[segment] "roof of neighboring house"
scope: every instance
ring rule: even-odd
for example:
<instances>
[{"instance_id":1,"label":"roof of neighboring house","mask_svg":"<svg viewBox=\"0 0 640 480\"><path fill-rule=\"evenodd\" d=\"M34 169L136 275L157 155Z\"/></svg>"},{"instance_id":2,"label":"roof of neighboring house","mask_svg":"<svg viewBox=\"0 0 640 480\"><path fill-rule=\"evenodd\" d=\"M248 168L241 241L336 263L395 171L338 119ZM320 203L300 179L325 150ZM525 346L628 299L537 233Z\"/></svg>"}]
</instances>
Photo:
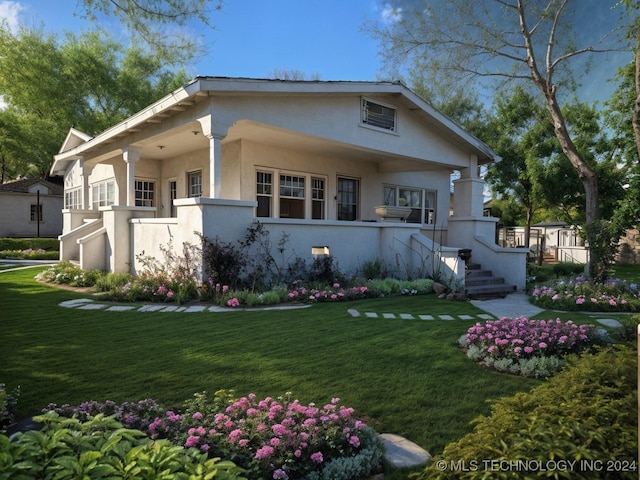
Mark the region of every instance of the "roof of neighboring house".
<instances>
[{"instance_id":1,"label":"roof of neighboring house","mask_svg":"<svg viewBox=\"0 0 640 480\"><path fill-rule=\"evenodd\" d=\"M0 193L4 192L19 193L30 193L33 186L40 184L47 188L49 190L49 194L54 195L63 195L63 188L61 185L42 179L35 178L33 179L23 179L1 184L0 185Z\"/></svg>"},{"instance_id":2,"label":"roof of neighboring house","mask_svg":"<svg viewBox=\"0 0 640 480\"><path fill-rule=\"evenodd\" d=\"M428 103L400 82L312 81L304 81L198 76L182 87L174 91L123 121L92 137L76 130L71 131L54 160L51 172L55 174L63 174L69 163L82 157L89 151L112 142L116 139L138 130L147 123L158 123L167 117L208 98L211 95L306 95L385 94L398 96L404 104L423 119L433 129L464 144L478 155L478 164L501 160L499 156L486 144L465 130L461 126Z\"/></svg>"}]
</instances>

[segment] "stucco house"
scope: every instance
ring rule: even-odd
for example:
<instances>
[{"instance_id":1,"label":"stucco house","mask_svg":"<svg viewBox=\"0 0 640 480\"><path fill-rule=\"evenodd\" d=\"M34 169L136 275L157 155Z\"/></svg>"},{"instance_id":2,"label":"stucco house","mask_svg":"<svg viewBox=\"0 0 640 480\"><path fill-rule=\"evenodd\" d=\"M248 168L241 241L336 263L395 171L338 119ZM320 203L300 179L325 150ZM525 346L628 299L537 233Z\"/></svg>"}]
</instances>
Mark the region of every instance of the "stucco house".
<instances>
[{"instance_id":1,"label":"stucco house","mask_svg":"<svg viewBox=\"0 0 640 480\"><path fill-rule=\"evenodd\" d=\"M63 190L62 186L44 179L22 179L0 184L0 237L58 237L62 232L63 217L62 213L63 203Z\"/></svg>"},{"instance_id":2,"label":"stucco house","mask_svg":"<svg viewBox=\"0 0 640 480\"><path fill-rule=\"evenodd\" d=\"M242 238L253 221L262 222L276 244L283 232L289 235L288 247L302 258L319 252L332 254L343 271L354 273L364 261L380 259L396 274L436 274L443 279L465 285L465 263L458 255L460 249L471 249L473 259L521 290L525 284L526 252L500 247L494 242L497 219L483 216L483 181L478 174L480 166L499 160L491 149L400 83L376 82L286 81L241 78L197 77L188 84L93 138L72 128L54 160L51 173L64 175L65 202L60 259L78 261L81 267L135 273L140 267L137 254L160 255L160 246L199 242L196 233L226 241ZM455 169L461 177L454 181L453 213L450 217L450 176Z\"/></svg>"}]
</instances>

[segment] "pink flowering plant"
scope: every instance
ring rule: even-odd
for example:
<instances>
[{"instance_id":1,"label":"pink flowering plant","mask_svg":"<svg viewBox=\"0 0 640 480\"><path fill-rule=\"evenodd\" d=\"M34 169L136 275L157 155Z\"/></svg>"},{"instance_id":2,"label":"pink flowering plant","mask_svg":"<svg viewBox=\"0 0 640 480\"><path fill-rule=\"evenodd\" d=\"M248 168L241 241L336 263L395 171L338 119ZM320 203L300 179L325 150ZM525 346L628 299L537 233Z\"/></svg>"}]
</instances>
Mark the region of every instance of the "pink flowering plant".
<instances>
[{"instance_id":1,"label":"pink flowering plant","mask_svg":"<svg viewBox=\"0 0 640 480\"><path fill-rule=\"evenodd\" d=\"M349 287L344 287L338 282L333 282L330 286L322 287L309 287L303 284L302 280L295 280L292 284L287 294L288 301L297 301L311 303L345 301L369 298L373 293L366 285L357 285Z\"/></svg>"},{"instance_id":2,"label":"pink flowering plant","mask_svg":"<svg viewBox=\"0 0 640 480\"><path fill-rule=\"evenodd\" d=\"M354 416L354 409L340 404L339 398L333 398L329 404L319 407L312 403L304 405L297 400L292 400L290 393L276 399L269 397L260 400L253 394L229 402L229 394L222 391L217 393L209 405L207 394L200 394L182 416L171 412L154 420L149 427L150 435L157 437L179 434L172 439L188 448L196 448L214 457L220 457L231 460L245 469L250 478L281 479L317 478L325 469L338 468L332 462L354 459L356 475L343 478L357 478L368 475L379 464L381 453L379 441L373 431Z\"/></svg>"},{"instance_id":3,"label":"pink flowering plant","mask_svg":"<svg viewBox=\"0 0 640 480\"><path fill-rule=\"evenodd\" d=\"M603 283L595 283L583 277L578 277L567 280L562 280L545 285L534 287L530 292L532 303L543 308L570 311L628 312L635 312L640 311L640 293L636 284L617 279L610 279Z\"/></svg>"},{"instance_id":4,"label":"pink flowering plant","mask_svg":"<svg viewBox=\"0 0 640 480\"><path fill-rule=\"evenodd\" d=\"M477 323L468 329L466 334L461 339L461 346L467 350L467 355L474 360L501 371L536 377L545 377L556 373L564 364L562 358L569 354L581 352L600 341L600 336L592 325L577 325L571 321L551 320L534 320L524 317L510 318L504 317L498 320Z\"/></svg>"}]
</instances>

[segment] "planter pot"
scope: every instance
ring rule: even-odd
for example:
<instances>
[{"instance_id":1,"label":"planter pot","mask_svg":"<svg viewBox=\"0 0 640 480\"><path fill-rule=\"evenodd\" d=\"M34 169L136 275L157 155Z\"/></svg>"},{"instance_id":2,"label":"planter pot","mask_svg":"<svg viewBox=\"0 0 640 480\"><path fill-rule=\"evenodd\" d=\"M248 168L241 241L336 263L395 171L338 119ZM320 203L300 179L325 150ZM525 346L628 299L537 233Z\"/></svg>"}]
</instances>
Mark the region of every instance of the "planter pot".
<instances>
[{"instance_id":1,"label":"planter pot","mask_svg":"<svg viewBox=\"0 0 640 480\"><path fill-rule=\"evenodd\" d=\"M384 206L375 207L375 213L384 221L394 220L397 221L405 221L412 211L411 207Z\"/></svg>"}]
</instances>

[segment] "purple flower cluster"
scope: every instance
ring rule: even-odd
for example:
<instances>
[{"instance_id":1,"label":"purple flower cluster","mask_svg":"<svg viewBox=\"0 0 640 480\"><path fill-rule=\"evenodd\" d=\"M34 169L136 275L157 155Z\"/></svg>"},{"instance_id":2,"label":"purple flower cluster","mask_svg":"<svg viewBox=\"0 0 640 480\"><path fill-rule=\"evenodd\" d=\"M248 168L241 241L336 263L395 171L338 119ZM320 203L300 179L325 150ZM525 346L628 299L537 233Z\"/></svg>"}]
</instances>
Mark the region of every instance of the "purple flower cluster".
<instances>
[{"instance_id":1,"label":"purple flower cluster","mask_svg":"<svg viewBox=\"0 0 640 480\"><path fill-rule=\"evenodd\" d=\"M579 351L594 343L597 335L592 325L577 325L571 321L564 322L559 319L553 320L532 320L525 317L511 318L504 317L498 320L485 322L484 324L478 323L468 329L466 336L466 346L475 346L486 352L487 356L498 358L530 358L534 356L560 356Z\"/></svg>"},{"instance_id":2,"label":"purple flower cluster","mask_svg":"<svg viewBox=\"0 0 640 480\"><path fill-rule=\"evenodd\" d=\"M291 301L300 301L316 303L317 302L354 300L367 298L371 295L367 286L356 286L347 288L341 287L340 283L334 282L331 288L324 289L306 288L299 279L293 282L293 288L286 294Z\"/></svg>"},{"instance_id":3,"label":"purple flower cluster","mask_svg":"<svg viewBox=\"0 0 640 480\"><path fill-rule=\"evenodd\" d=\"M147 399L136 402L125 402L121 404L108 400L104 402L90 401L84 402L76 406L66 404L59 406L53 402L42 410L43 414L49 411L54 411L61 416L70 418L75 417L84 422L90 418L100 414L107 416L115 415L117 420L126 428L131 429L137 429L145 431L149 428L151 421L154 417L163 413L164 409L153 399Z\"/></svg>"},{"instance_id":4,"label":"purple flower cluster","mask_svg":"<svg viewBox=\"0 0 640 480\"><path fill-rule=\"evenodd\" d=\"M365 424L353 417L354 409L339 405L340 398L335 398L321 408L312 403L305 405L286 396L276 400L270 397L260 400L253 393L232 403L223 411L210 417L199 412L181 416L169 411L164 417L157 417L148 428L152 436L162 437L164 432L175 428L176 422L181 422L182 430L186 429L185 447L199 449L212 455L233 459L236 463L261 477L278 479L299 478L310 471L321 470L323 464L332 458L355 455L361 443L359 435Z\"/></svg>"}]
</instances>

